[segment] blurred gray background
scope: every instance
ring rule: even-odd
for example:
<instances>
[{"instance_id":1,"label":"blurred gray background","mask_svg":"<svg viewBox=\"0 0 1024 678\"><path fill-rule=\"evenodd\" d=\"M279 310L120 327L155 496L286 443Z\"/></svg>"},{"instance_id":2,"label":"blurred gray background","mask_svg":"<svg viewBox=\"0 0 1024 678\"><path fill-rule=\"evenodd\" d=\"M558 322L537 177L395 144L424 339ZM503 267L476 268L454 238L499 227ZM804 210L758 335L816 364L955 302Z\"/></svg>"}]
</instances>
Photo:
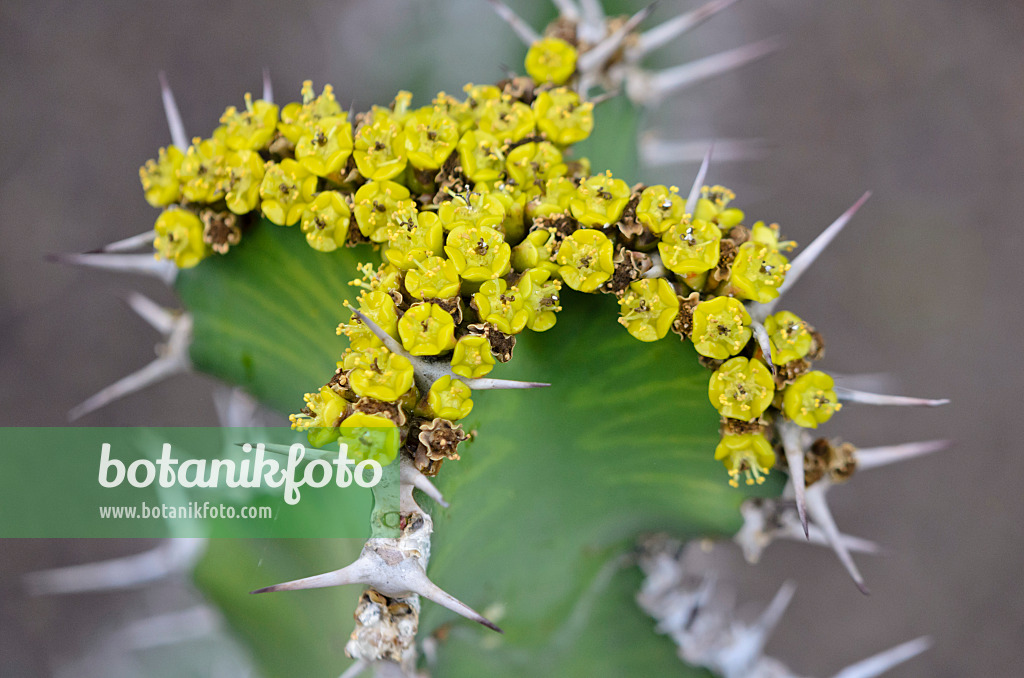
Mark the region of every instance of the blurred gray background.
<instances>
[{"instance_id":1,"label":"blurred gray background","mask_svg":"<svg viewBox=\"0 0 1024 678\"><path fill-rule=\"evenodd\" d=\"M859 2L744 0L680 42L660 60L667 65L773 35L783 35L787 48L754 65L694 87L650 116L649 124L669 136L763 138L771 145L763 159L714 166L709 179L735 188L748 215L780 222L784 233L804 244L868 188L875 196L786 303L828 337L826 369L841 373L891 373L899 392L954 400L947 408L929 411L847 407L825 430L866 446L934 438L954 438L955 446L930 458L863 475L830 495L841 528L889 546L888 556L858 559L874 595L862 598L829 552L797 544L773 545L755 570L738 563L731 574L751 600L766 600L785 577L799 581L798 595L768 651L807 675L829 675L848 662L921 634L933 636L935 648L890 675L907 677L1024 676L1024 590L1020 575L1024 529L1020 462L1022 286L1024 191L1024 5L1018 0L863 0ZM148 229L157 214L143 200L136 169L169 140L160 103L156 71L167 71L190 134L209 134L225 106L260 88L261 67L271 68L279 102L296 98L302 79L334 83L342 105L384 103L401 87L458 91L464 82L498 80L502 64L518 65L521 51L484 1L378 0L374 2L178 2L84 3L7 0L0 9L0 425L63 425L67 410L99 388L151 360L156 335L117 298L135 288L171 305L174 297L158 283L43 263L43 253L86 250ZM181 590L31 601L20 591L21 572L141 548L132 543L0 541L0 674L15 676L49 676L93 647L102 630L181 599ZM215 424L206 377L187 375L82 419L85 425ZM652 170L646 178L689 186L695 165ZM520 14L536 18L548 9L542 3L510 0ZM698 3L662 0L655 21Z\"/></svg>"}]
</instances>

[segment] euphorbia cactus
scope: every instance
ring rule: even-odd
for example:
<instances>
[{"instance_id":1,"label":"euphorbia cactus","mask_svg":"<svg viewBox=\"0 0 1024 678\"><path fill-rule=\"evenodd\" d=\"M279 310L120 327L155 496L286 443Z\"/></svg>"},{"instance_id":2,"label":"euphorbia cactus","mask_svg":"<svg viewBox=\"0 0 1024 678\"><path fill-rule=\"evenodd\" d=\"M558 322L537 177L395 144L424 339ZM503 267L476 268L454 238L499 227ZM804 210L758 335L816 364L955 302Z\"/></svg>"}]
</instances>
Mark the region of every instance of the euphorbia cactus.
<instances>
[{"instance_id":1,"label":"euphorbia cactus","mask_svg":"<svg viewBox=\"0 0 1024 678\"><path fill-rule=\"evenodd\" d=\"M732 3L719 0L646 31L639 27L650 11L607 18L594 0L560 0L560 17L539 34L499 1L491 2L526 45L524 72L491 85L467 84L461 99L442 92L425 104L400 91L390 105L355 114L343 110L330 86L302 85L300 101L277 105L267 83L262 98L228 109L211 135L188 142L166 82L164 97L173 142L139 171L147 200L161 211L153 231L71 261L151 273L175 285L185 312L174 317L140 301L135 305L171 337L167 351L150 366L82 403L78 415L176 371L197 368L240 386L309 433L315 447L333 445L349 426L388 426L401 432L402 535L372 538L351 563L332 563L328 573L308 576L328 554L282 575L307 577L261 591L363 584L347 653L357 664L412 675L421 668L418 638L439 675L652 674L677 670L675 657L625 593L620 556L648 531L735 539L752 561L774 536L799 536L831 546L858 587L867 591L850 554L859 544L839 532L824 497L826 489L861 468L932 450L932 443L868 451L812 434L845 403L934 405L942 403L844 390L812 364L824 356L824 336L778 303L864 202L865 195L795 257L775 225L749 221L730 189L704 183L713 158L710 151L688 189L638 183L573 152L586 139L591 150L620 131L595 124L595 105L619 94L638 107L654 105L688 84L763 55L774 43L757 44L663 71L644 70L642 57ZM767 629L752 646L742 633L710 642L664 621L677 607L693 617L702 607L669 605L672 586L647 582L639 602L677 642L684 659L728 676L792 675L759 655ZM243 611L284 604L265 597L240 603L220 585L218 544L199 573L246 635L261 637ZM677 567L676 559L659 560L664 542L643 538L639 562L650 578L655 567ZM501 641L482 638L442 608L507 633ZM152 243L156 256L123 252ZM281 666L257 646L272 672ZM443 606L421 608L421 595Z\"/></svg>"}]
</instances>

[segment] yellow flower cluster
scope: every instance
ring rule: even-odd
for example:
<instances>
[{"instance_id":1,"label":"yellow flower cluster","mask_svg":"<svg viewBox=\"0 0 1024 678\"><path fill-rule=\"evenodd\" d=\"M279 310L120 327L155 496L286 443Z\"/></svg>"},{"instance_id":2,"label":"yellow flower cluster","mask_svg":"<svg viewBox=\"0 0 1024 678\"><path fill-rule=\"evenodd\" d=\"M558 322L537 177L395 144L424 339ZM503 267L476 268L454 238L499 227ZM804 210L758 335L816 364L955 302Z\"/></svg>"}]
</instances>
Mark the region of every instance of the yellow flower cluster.
<instances>
[{"instance_id":1,"label":"yellow flower cluster","mask_svg":"<svg viewBox=\"0 0 1024 678\"><path fill-rule=\"evenodd\" d=\"M708 397L722 417L723 438L714 456L725 464L733 484L762 482L775 460L769 440L774 419L783 416L807 428L826 421L838 408L830 377L808 369L820 347L811 327L789 312L776 313L757 329L747 307L775 299L789 266L775 225L743 226L744 212L730 206L734 194L721 186L704 187L691 214L676 187L631 185L607 172L592 174L586 159L573 160L568 148L593 130L593 106L566 85L575 70L575 49L559 40L547 37L531 49L526 66L531 78L516 78L498 85L466 85L463 100L440 92L430 104L416 108L408 92L400 92L389 107L374 107L349 119L328 85L317 96L310 82L303 83L301 100L282 107L246 96L244 111L228 108L210 139L196 139L188 149L165 148L139 171L148 202L164 209L157 222L156 254L186 268L227 247L211 241L203 226L209 213L234 214L243 231L261 217L280 226L299 225L310 247L323 252L366 241L381 251L382 264L364 267L357 313L337 329L350 341L329 384L306 396L304 409L291 420L320 446L341 439L347 426L395 427L413 449L426 421L453 423L472 412L472 392L497 364L510 359L515 334L547 330L555 325L563 284L576 291L614 293L620 306L619 323L642 343L663 339L671 330L689 340L711 369ZM754 338L755 328L771 347L771 364Z\"/></svg>"}]
</instances>

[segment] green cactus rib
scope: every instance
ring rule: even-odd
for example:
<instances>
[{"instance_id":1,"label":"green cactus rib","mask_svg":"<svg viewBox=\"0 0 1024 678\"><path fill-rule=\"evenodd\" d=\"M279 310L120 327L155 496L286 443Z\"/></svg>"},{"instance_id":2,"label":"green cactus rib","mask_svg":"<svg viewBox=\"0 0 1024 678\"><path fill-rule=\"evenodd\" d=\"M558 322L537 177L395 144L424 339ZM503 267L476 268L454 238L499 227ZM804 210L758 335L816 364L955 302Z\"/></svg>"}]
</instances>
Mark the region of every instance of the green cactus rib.
<instances>
[{"instance_id":1,"label":"green cactus rib","mask_svg":"<svg viewBox=\"0 0 1024 678\"><path fill-rule=\"evenodd\" d=\"M480 632L459 621L442 653L445 675L474 675L481 662L515 675L527 662L545 659L568 666L588 657L605 657L593 675L620 675L630 665L679 671L672 644L650 634L649 623L628 596L632 571L615 572L607 592L596 596L592 606L583 604L598 572L640 532L659 529L692 536L734 533L740 525L738 506L751 489L735 490L722 481L722 467L710 454L718 439L718 415L707 400L707 374L690 345L669 341L641 345L616 323L612 298L572 293L552 331L520 335L515 360L496 369L495 377L551 380L550 389L480 393L465 428L480 430L479 439L460 448L462 459L436 480L453 505L447 510L431 504L436 527L431 574L437 583L482 609L499 603L506 632L498 648L482 649ZM346 342L333 331L357 289L347 284L357 264L371 253L359 247L325 254L311 250L297 231L262 222L249 231L232 256L210 258L197 268L181 271L176 289L194 318L193 361L197 369L242 386L267 404L285 413L333 367ZM242 593L265 582L333 569L347 562L358 547L329 541L321 545L244 544L217 540L199 570L198 580L252 647L269 675L281 675L282 666L305 666L309 675L328 675L344 663L340 640L333 652L320 646L329 638L344 639L352 627L349 612L359 591L338 589L241 600ZM421 634L453 620L450 614L435 606L424 605ZM285 643L277 620L301 618L300 610L309 615L295 627L297 636ZM781 492L781 476L775 473L757 492L768 495ZM604 623L620 619L614 638Z\"/></svg>"}]
</instances>

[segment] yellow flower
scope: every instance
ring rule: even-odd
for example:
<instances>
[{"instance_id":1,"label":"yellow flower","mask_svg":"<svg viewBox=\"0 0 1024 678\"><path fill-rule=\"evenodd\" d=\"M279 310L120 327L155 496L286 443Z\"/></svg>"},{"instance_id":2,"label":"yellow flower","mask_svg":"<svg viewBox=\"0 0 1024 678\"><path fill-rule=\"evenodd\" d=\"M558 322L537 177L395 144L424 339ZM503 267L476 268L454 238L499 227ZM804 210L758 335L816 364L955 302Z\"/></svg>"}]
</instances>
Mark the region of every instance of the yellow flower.
<instances>
[{"instance_id":1,"label":"yellow flower","mask_svg":"<svg viewBox=\"0 0 1024 678\"><path fill-rule=\"evenodd\" d=\"M222 141L212 138L203 140L196 138L188 149L178 171L181 191L185 198L192 202L212 203L224 197L223 183L227 176L226 159L227 148Z\"/></svg>"},{"instance_id":2,"label":"yellow flower","mask_svg":"<svg viewBox=\"0 0 1024 678\"><path fill-rule=\"evenodd\" d=\"M786 273L790 266L788 260L776 250L762 243L749 241L741 245L732 266L729 281L736 291L738 297L764 303L770 301L779 295L778 289L784 281Z\"/></svg>"},{"instance_id":3,"label":"yellow flower","mask_svg":"<svg viewBox=\"0 0 1024 678\"><path fill-rule=\"evenodd\" d=\"M183 152L174 145L170 145L165 148L159 148L157 160L150 159L139 171L140 178L147 202L154 207L165 207L177 201L180 195L180 184L178 176L178 172L184 158Z\"/></svg>"},{"instance_id":4,"label":"yellow flower","mask_svg":"<svg viewBox=\"0 0 1024 678\"><path fill-rule=\"evenodd\" d=\"M424 256L420 252L409 257L415 265L407 271L405 278L405 286L410 295L419 299L428 299L432 298L447 299L455 296L460 292L461 281L454 262L441 256Z\"/></svg>"},{"instance_id":5,"label":"yellow flower","mask_svg":"<svg viewBox=\"0 0 1024 678\"><path fill-rule=\"evenodd\" d=\"M246 150L230 152L227 158L226 201L228 209L238 215L246 214L256 209L260 204L260 197L259 192L265 172L265 164L258 152Z\"/></svg>"},{"instance_id":6,"label":"yellow flower","mask_svg":"<svg viewBox=\"0 0 1024 678\"><path fill-rule=\"evenodd\" d=\"M698 353L704 356L721 360L737 354L746 346L752 336L751 317L741 302L734 298L725 296L720 296L713 299L701 302L694 308L692 320L692 333L691 338Z\"/></svg>"},{"instance_id":7,"label":"yellow flower","mask_svg":"<svg viewBox=\"0 0 1024 678\"><path fill-rule=\"evenodd\" d=\"M416 111L404 123L404 150L410 164L417 169L438 169L455 149L460 136L458 124L441 107L429 106Z\"/></svg>"},{"instance_id":8,"label":"yellow flower","mask_svg":"<svg viewBox=\"0 0 1024 678\"><path fill-rule=\"evenodd\" d=\"M712 224L703 220L685 221L672 224L662 235L662 239L658 246L664 265L672 271L681 275L704 272L716 267L719 261L721 232Z\"/></svg>"},{"instance_id":9,"label":"yellow flower","mask_svg":"<svg viewBox=\"0 0 1024 678\"><path fill-rule=\"evenodd\" d=\"M553 327L556 322L556 313L561 310L559 303L559 294L562 281L549 279L551 274L548 269L536 268L525 271L516 284L519 291L518 296L522 299L524 307L528 315L526 326L532 331L543 332Z\"/></svg>"},{"instance_id":10,"label":"yellow flower","mask_svg":"<svg viewBox=\"0 0 1024 678\"><path fill-rule=\"evenodd\" d=\"M178 268L192 268L213 252L203 239L203 225L200 219L190 211L178 208L169 208L161 213L155 223L156 236L154 241L155 255L158 259L172 260Z\"/></svg>"},{"instance_id":11,"label":"yellow flower","mask_svg":"<svg viewBox=\"0 0 1024 678\"><path fill-rule=\"evenodd\" d=\"M817 428L818 424L826 422L841 408L834 390L834 380L822 371L811 371L799 377L786 387L783 393L783 410L788 418L798 425L805 428Z\"/></svg>"},{"instance_id":12,"label":"yellow flower","mask_svg":"<svg viewBox=\"0 0 1024 678\"><path fill-rule=\"evenodd\" d=\"M558 38L548 37L534 42L529 49L525 61L525 68L530 77L539 83L549 82L559 85L564 84L575 73L577 57L577 50L567 42Z\"/></svg>"},{"instance_id":13,"label":"yellow flower","mask_svg":"<svg viewBox=\"0 0 1024 678\"><path fill-rule=\"evenodd\" d=\"M347 446L347 457L357 463L366 460L377 461L382 467L392 463L397 455L399 447L399 432L395 423L385 416L368 414L360 412L353 412L341 422L338 441Z\"/></svg>"},{"instance_id":14,"label":"yellow flower","mask_svg":"<svg viewBox=\"0 0 1024 678\"><path fill-rule=\"evenodd\" d=\"M646 188L642 191L636 210L636 219L647 226L653 233L660 234L667 230L671 225L683 221L685 212L685 200L679 195L677 187L667 187L663 185L654 185Z\"/></svg>"},{"instance_id":15,"label":"yellow flower","mask_svg":"<svg viewBox=\"0 0 1024 678\"><path fill-rule=\"evenodd\" d=\"M404 140L401 126L389 117L380 115L370 122L362 124L356 133L353 154L358 170L363 176L372 181L382 181L391 179L402 173L408 162L404 152Z\"/></svg>"},{"instance_id":16,"label":"yellow flower","mask_svg":"<svg viewBox=\"0 0 1024 678\"><path fill-rule=\"evenodd\" d=\"M388 402L393 402L397 400L412 387L414 376L414 369L410 361L403 356L392 353L383 347L360 350L351 350L346 353L339 365L348 372L349 383L356 394L362 397L369 397Z\"/></svg>"},{"instance_id":17,"label":"yellow flower","mask_svg":"<svg viewBox=\"0 0 1024 678\"><path fill-rule=\"evenodd\" d=\"M750 421L759 417L771 404L774 394L774 382L770 373L762 362L741 357L735 357L725 362L712 376L709 382L709 398L712 404L723 416L744 421Z\"/></svg>"},{"instance_id":18,"label":"yellow flower","mask_svg":"<svg viewBox=\"0 0 1024 678\"><path fill-rule=\"evenodd\" d=\"M351 214L342 194L336 191L325 191L318 194L311 203L307 204L301 219L301 228L310 246L319 251L330 252L343 245L348 235Z\"/></svg>"},{"instance_id":19,"label":"yellow flower","mask_svg":"<svg viewBox=\"0 0 1024 678\"><path fill-rule=\"evenodd\" d=\"M701 192L702 196L698 201L694 211L693 218L703 220L714 224L723 230L727 231L737 224L741 223L745 215L740 209L728 208L728 204L735 198L735 194L727 188L720 186L703 186Z\"/></svg>"},{"instance_id":20,"label":"yellow flower","mask_svg":"<svg viewBox=\"0 0 1024 678\"><path fill-rule=\"evenodd\" d=\"M517 147L507 155L506 166L509 177L521 190L538 192L545 189L545 183L548 179L565 175L567 168L563 161L561 152L550 142L530 142Z\"/></svg>"},{"instance_id":21,"label":"yellow flower","mask_svg":"<svg viewBox=\"0 0 1024 678\"><path fill-rule=\"evenodd\" d=\"M558 271L558 265L551 260L554 241L551 231L544 229L539 229L529 233L526 238L512 249L511 263L513 268L518 271L523 271L533 268L541 268L550 272Z\"/></svg>"},{"instance_id":22,"label":"yellow flower","mask_svg":"<svg viewBox=\"0 0 1024 678\"><path fill-rule=\"evenodd\" d=\"M363 291L359 298L360 311L384 331L394 338L398 337L397 328L398 316L395 301L387 291L382 289ZM337 329L337 334L345 334L352 349L359 351L383 346L381 340L364 324L354 314L349 322L339 325Z\"/></svg>"},{"instance_id":23,"label":"yellow flower","mask_svg":"<svg viewBox=\"0 0 1024 678\"><path fill-rule=\"evenodd\" d=\"M318 179L293 159L284 159L279 163L267 162L266 170L260 186L261 210L272 223L284 226L291 226L299 221L308 202L312 200Z\"/></svg>"},{"instance_id":24,"label":"yellow flower","mask_svg":"<svg viewBox=\"0 0 1024 678\"><path fill-rule=\"evenodd\" d=\"M571 180L563 176L550 178L545 184L545 189L543 194L533 199L527 206L527 214L531 219L558 214L567 214L570 209L570 203L577 193L576 187Z\"/></svg>"},{"instance_id":25,"label":"yellow flower","mask_svg":"<svg viewBox=\"0 0 1024 678\"><path fill-rule=\"evenodd\" d=\"M552 142L564 147L586 139L590 134L594 125L593 106L591 102L581 103L578 93L568 88L561 87L539 93L532 104L538 129Z\"/></svg>"},{"instance_id":26,"label":"yellow flower","mask_svg":"<svg viewBox=\"0 0 1024 678\"><path fill-rule=\"evenodd\" d=\"M352 127L345 117L338 116L320 119L310 125L297 143L295 150L296 159L306 169L317 176L324 177L340 171L345 165L353 151Z\"/></svg>"},{"instance_id":27,"label":"yellow flower","mask_svg":"<svg viewBox=\"0 0 1024 678\"><path fill-rule=\"evenodd\" d=\"M411 218L397 218L397 227L391 234L388 245L383 252L383 258L400 269L409 269L416 266L415 258L441 254L444 238L444 233L439 216L433 212L419 212L413 214ZM393 218L409 214L404 210L400 213L396 212Z\"/></svg>"},{"instance_id":28,"label":"yellow flower","mask_svg":"<svg viewBox=\"0 0 1024 678\"><path fill-rule=\"evenodd\" d=\"M317 393L306 393L304 399L306 408L312 412L312 416L305 414L294 414L289 417L293 429L304 430L312 428L335 428L340 417L344 414L347 404L344 399L328 386L322 386Z\"/></svg>"},{"instance_id":29,"label":"yellow flower","mask_svg":"<svg viewBox=\"0 0 1024 678\"><path fill-rule=\"evenodd\" d=\"M491 371L496 363L491 351L490 343L485 337L477 335L465 335L457 341L451 361L452 371L456 374L471 379L483 377Z\"/></svg>"},{"instance_id":30,"label":"yellow flower","mask_svg":"<svg viewBox=\"0 0 1024 678\"><path fill-rule=\"evenodd\" d=\"M398 330L403 346L413 356L437 355L452 349L457 344L454 335L455 326L452 316L437 304L420 302L412 305L398 321Z\"/></svg>"},{"instance_id":31,"label":"yellow flower","mask_svg":"<svg viewBox=\"0 0 1024 678\"><path fill-rule=\"evenodd\" d=\"M497 195L487 192L476 191L465 195L456 195L452 199L441 202L437 212L445 231L450 231L461 225L474 226L483 226L497 228L502 222L505 216L505 207Z\"/></svg>"},{"instance_id":32,"label":"yellow flower","mask_svg":"<svg viewBox=\"0 0 1024 678\"><path fill-rule=\"evenodd\" d=\"M359 188L355 194L353 212L361 233L372 241L380 243L388 241L397 226L391 219L397 211L415 209L415 202L409 199L410 194L408 189L401 185L390 181L370 181Z\"/></svg>"},{"instance_id":33,"label":"yellow flower","mask_svg":"<svg viewBox=\"0 0 1024 678\"><path fill-rule=\"evenodd\" d=\"M630 197L631 192L629 186L622 180L613 178L610 171L590 177L579 184L577 196L569 202L573 216L584 226L596 226L612 224L619 219Z\"/></svg>"},{"instance_id":34,"label":"yellow flower","mask_svg":"<svg viewBox=\"0 0 1024 678\"><path fill-rule=\"evenodd\" d=\"M463 173L473 182L494 181L500 177L505 167L505 159L501 144L495 136L476 129L470 129L464 133L457 143L458 150Z\"/></svg>"},{"instance_id":35,"label":"yellow flower","mask_svg":"<svg viewBox=\"0 0 1024 678\"><path fill-rule=\"evenodd\" d=\"M775 463L775 455L770 443L762 434L723 435L715 451L715 459L722 461L730 477L729 484L738 488L740 475L745 476L746 485L762 484Z\"/></svg>"},{"instance_id":36,"label":"yellow flower","mask_svg":"<svg viewBox=\"0 0 1024 678\"><path fill-rule=\"evenodd\" d=\"M797 359L801 359L809 353L813 342L813 338L805 322L789 311L781 311L765 319L765 327L770 339L772 350L772 360L775 364L782 365Z\"/></svg>"},{"instance_id":37,"label":"yellow flower","mask_svg":"<svg viewBox=\"0 0 1024 678\"><path fill-rule=\"evenodd\" d=\"M519 101L512 100L509 96L502 95L499 99L486 99L478 118L478 125L481 130L492 135L504 143L518 141L532 134L535 128L535 120L533 110L527 105Z\"/></svg>"},{"instance_id":38,"label":"yellow flower","mask_svg":"<svg viewBox=\"0 0 1024 678\"><path fill-rule=\"evenodd\" d=\"M680 301L671 286L664 278L638 280L630 283L628 290L619 301L621 316L617 321L626 327L630 334L637 339L644 342L651 342L663 338L669 331L679 311Z\"/></svg>"},{"instance_id":39,"label":"yellow flower","mask_svg":"<svg viewBox=\"0 0 1024 678\"><path fill-rule=\"evenodd\" d=\"M257 151L268 145L274 136L278 120L279 107L262 99L254 102L248 92L245 96L245 110L240 112L233 106L227 108L219 121L224 125L225 143L229 149L236 151L244 150Z\"/></svg>"},{"instance_id":40,"label":"yellow flower","mask_svg":"<svg viewBox=\"0 0 1024 678\"><path fill-rule=\"evenodd\" d=\"M325 85L321 95L314 97L312 82L306 79L301 88L302 103L293 102L287 105L281 110L278 128L284 137L293 144L297 144L302 136L307 134L316 122L324 118L331 118L341 116L347 117L337 102L331 85Z\"/></svg>"},{"instance_id":41,"label":"yellow flower","mask_svg":"<svg viewBox=\"0 0 1024 678\"><path fill-rule=\"evenodd\" d=\"M503 276L510 268L511 249L498 231L491 227L462 224L453 229L448 235L444 249L460 276L467 281L479 282Z\"/></svg>"},{"instance_id":42,"label":"yellow flower","mask_svg":"<svg viewBox=\"0 0 1024 678\"><path fill-rule=\"evenodd\" d=\"M613 246L610 240L600 231L592 229L579 229L563 241L556 256L556 261L560 266L558 271L563 281L573 289L583 292L593 292L610 277L614 271L613 254Z\"/></svg>"},{"instance_id":43,"label":"yellow flower","mask_svg":"<svg viewBox=\"0 0 1024 678\"><path fill-rule=\"evenodd\" d=\"M516 334L522 331L530 316L516 287L509 289L505 280L500 278L486 281L481 284L479 292L473 295L473 302L478 311L480 319L493 325L506 334Z\"/></svg>"},{"instance_id":44,"label":"yellow flower","mask_svg":"<svg viewBox=\"0 0 1024 678\"><path fill-rule=\"evenodd\" d=\"M471 412L473 405L471 389L462 382L445 375L435 381L428 391L427 402L433 416L454 421L465 417Z\"/></svg>"}]
</instances>

